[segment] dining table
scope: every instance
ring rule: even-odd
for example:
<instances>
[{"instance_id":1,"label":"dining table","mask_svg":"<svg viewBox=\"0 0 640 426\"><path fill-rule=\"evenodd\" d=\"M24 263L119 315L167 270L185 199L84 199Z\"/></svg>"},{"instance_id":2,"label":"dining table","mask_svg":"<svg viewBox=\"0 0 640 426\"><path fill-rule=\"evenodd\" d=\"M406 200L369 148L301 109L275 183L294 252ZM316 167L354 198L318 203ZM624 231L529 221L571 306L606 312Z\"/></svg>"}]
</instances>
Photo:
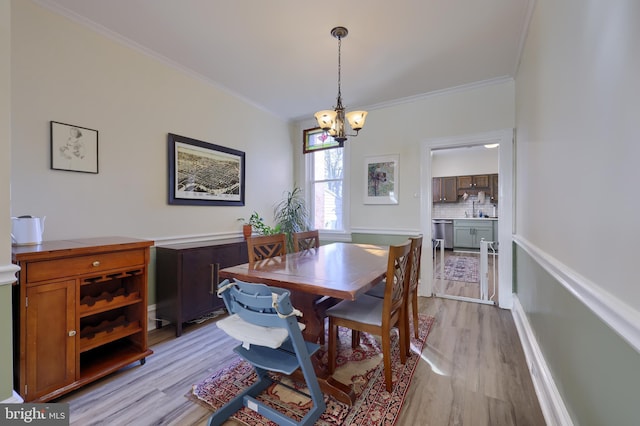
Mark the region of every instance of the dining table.
<instances>
[{"instance_id":1,"label":"dining table","mask_svg":"<svg viewBox=\"0 0 640 426\"><path fill-rule=\"evenodd\" d=\"M325 310L340 300L353 300L370 289L384 277L387 271L388 247L375 245L336 242L305 250L221 269L218 276L222 279L235 279L247 282L264 284L290 290L292 305L304 314L299 320L305 325L303 336L308 341L317 342L324 331ZM319 356L313 356L312 359L321 389L343 403L353 404L355 397L352 387L341 382L331 376Z\"/></svg>"}]
</instances>

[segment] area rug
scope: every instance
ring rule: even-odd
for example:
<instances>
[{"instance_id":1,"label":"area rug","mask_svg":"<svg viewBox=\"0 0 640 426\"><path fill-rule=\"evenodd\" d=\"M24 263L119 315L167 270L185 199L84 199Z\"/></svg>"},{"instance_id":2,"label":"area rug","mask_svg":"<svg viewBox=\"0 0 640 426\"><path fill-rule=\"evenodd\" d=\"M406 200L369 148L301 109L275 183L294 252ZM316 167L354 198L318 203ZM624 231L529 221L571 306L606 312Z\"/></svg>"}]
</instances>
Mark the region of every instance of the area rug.
<instances>
[{"instance_id":1,"label":"area rug","mask_svg":"<svg viewBox=\"0 0 640 426\"><path fill-rule=\"evenodd\" d=\"M325 395L326 410L315 424L320 426L341 425L395 425L421 353L434 321L433 317L420 314L419 319L419 339L413 337L413 325L411 325L411 354L403 366L400 361L397 329L392 336L392 355L393 389L391 393L387 392L385 386L381 343L378 337L361 332L361 345L355 349L351 349L351 335L349 330L340 328L339 355L337 359L336 378L346 384L351 383L357 398L353 406L342 403L329 396ZM215 411L256 380L256 376L250 364L239 358L193 387L192 395ZM292 391L281 385L274 384L260 395L258 399L298 419L302 418L312 404L309 398ZM244 424L254 426L276 426L276 424L243 406L232 418ZM273 376L296 388L304 390L304 384L296 384L278 375ZM326 362L327 356L325 348L321 348L322 359Z\"/></svg>"},{"instance_id":2,"label":"area rug","mask_svg":"<svg viewBox=\"0 0 640 426\"><path fill-rule=\"evenodd\" d=\"M475 283L479 283L479 258L471 256L461 256L453 255L445 258L444 279L450 281L457 281ZM436 268L436 279L442 279L440 268L438 265Z\"/></svg>"}]
</instances>

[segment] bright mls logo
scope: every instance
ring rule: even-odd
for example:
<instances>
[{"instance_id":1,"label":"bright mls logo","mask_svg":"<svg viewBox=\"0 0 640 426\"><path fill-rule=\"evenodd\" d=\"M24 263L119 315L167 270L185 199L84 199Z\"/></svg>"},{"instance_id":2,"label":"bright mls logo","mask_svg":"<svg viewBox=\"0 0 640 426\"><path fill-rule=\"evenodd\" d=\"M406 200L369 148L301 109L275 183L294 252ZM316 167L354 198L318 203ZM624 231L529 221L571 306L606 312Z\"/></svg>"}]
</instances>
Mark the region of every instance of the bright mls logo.
<instances>
[{"instance_id":1,"label":"bright mls logo","mask_svg":"<svg viewBox=\"0 0 640 426\"><path fill-rule=\"evenodd\" d=\"M0 404L0 425L37 425L56 426L69 425L69 409L68 404L61 403L39 404Z\"/></svg>"}]
</instances>

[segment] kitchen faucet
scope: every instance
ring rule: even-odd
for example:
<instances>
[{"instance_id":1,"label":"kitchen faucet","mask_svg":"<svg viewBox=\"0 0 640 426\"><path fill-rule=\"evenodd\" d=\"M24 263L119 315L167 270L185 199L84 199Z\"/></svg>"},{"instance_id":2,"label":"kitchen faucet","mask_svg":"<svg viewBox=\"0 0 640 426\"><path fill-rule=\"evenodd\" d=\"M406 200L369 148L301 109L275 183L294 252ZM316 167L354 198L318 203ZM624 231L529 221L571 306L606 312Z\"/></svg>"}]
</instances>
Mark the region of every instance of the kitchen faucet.
<instances>
[{"instance_id":1,"label":"kitchen faucet","mask_svg":"<svg viewBox=\"0 0 640 426\"><path fill-rule=\"evenodd\" d=\"M476 218L475 207L475 201L476 200L472 201L472 217Z\"/></svg>"}]
</instances>

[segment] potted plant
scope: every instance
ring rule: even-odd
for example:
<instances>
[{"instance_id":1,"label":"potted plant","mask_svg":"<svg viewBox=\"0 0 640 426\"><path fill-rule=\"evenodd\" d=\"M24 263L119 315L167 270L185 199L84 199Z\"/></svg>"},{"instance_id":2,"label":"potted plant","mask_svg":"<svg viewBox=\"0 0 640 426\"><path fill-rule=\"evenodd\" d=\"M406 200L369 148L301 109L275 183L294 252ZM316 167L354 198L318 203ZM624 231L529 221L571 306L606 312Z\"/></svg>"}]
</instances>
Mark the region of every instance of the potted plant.
<instances>
[{"instance_id":1,"label":"potted plant","mask_svg":"<svg viewBox=\"0 0 640 426\"><path fill-rule=\"evenodd\" d=\"M276 225L276 227L271 227L265 224L263 218L255 211L254 211L247 222L244 218L238 218L239 221L243 221L243 234L245 239L249 238L254 230L261 235L269 235L276 234L280 232L280 228Z\"/></svg>"},{"instance_id":2,"label":"potted plant","mask_svg":"<svg viewBox=\"0 0 640 426\"><path fill-rule=\"evenodd\" d=\"M295 251L293 245L293 233L309 230L309 212L306 206L305 200L302 194L302 190L298 187L294 187L292 191L287 192L284 199L279 202L274 208L274 215L276 226L282 232L286 234L287 238L287 251L291 252Z\"/></svg>"},{"instance_id":3,"label":"potted plant","mask_svg":"<svg viewBox=\"0 0 640 426\"><path fill-rule=\"evenodd\" d=\"M244 238L245 239L249 238L252 234L253 230L252 229L252 225L249 223L245 222L242 226L242 230ZM239 218L238 220L244 220L243 218Z\"/></svg>"}]
</instances>

